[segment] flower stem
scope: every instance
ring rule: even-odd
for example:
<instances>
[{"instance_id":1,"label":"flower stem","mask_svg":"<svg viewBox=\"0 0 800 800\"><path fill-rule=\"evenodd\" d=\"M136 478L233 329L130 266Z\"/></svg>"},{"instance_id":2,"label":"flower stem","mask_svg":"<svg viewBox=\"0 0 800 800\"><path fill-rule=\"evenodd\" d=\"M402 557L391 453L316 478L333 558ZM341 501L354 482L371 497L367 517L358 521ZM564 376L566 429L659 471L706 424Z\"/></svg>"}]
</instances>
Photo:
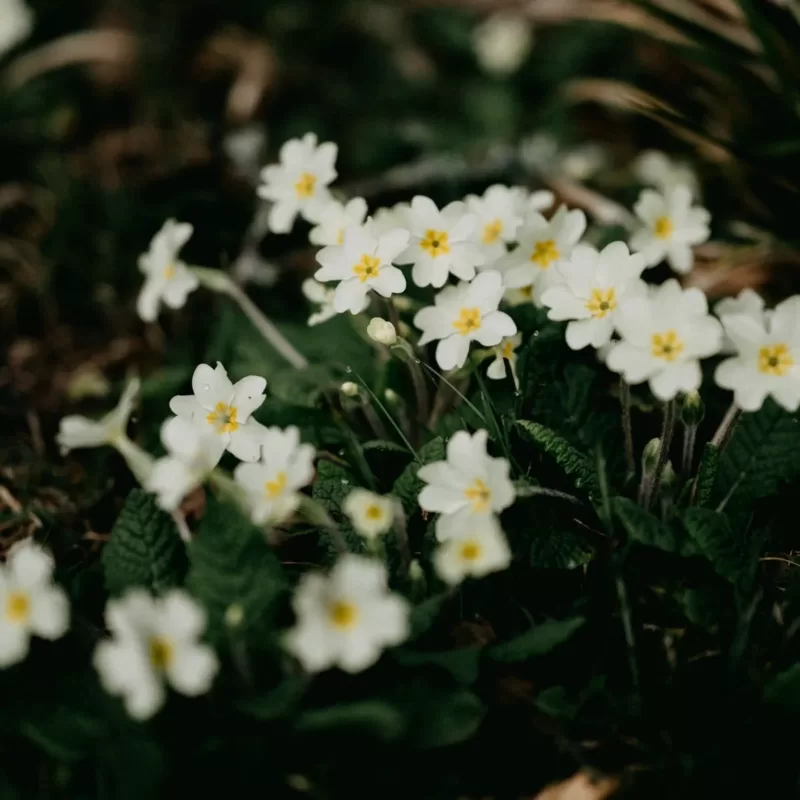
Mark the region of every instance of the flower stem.
<instances>
[{"instance_id":1,"label":"flower stem","mask_svg":"<svg viewBox=\"0 0 800 800\"><path fill-rule=\"evenodd\" d=\"M734 401L727 411L723 419L711 440L711 444L715 446L720 453L726 446L730 438L742 412L742 409L738 407Z\"/></svg>"},{"instance_id":2,"label":"flower stem","mask_svg":"<svg viewBox=\"0 0 800 800\"><path fill-rule=\"evenodd\" d=\"M691 472L697 432L697 425L693 424L689 424L684 426L684 433L682 459L681 466L681 473L684 479L687 479Z\"/></svg>"},{"instance_id":3,"label":"flower stem","mask_svg":"<svg viewBox=\"0 0 800 800\"><path fill-rule=\"evenodd\" d=\"M652 475L648 480L644 491L643 506L646 510L650 508L653 498L657 496L660 486L663 471L667 461L675 427L675 421L677 413L675 400L671 400L665 405L660 447L657 460Z\"/></svg>"},{"instance_id":4,"label":"flower stem","mask_svg":"<svg viewBox=\"0 0 800 800\"><path fill-rule=\"evenodd\" d=\"M622 411L622 421L624 436L626 462L629 475L634 476L636 471L632 430L631 411L631 396L630 387L623 378L620 378L619 388Z\"/></svg>"}]
</instances>

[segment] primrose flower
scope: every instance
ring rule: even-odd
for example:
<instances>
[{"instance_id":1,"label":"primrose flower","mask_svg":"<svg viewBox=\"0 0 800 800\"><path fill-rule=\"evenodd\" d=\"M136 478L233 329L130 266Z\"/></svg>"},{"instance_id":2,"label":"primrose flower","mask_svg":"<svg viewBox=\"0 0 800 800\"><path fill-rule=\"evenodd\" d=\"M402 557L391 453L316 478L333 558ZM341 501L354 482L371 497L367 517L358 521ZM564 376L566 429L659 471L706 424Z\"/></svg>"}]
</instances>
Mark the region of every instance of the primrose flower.
<instances>
[{"instance_id":1,"label":"primrose flower","mask_svg":"<svg viewBox=\"0 0 800 800\"><path fill-rule=\"evenodd\" d=\"M648 380L652 393L662 401L670 400L680 392L686 393L699 389L702 379L699 361L719 352L722 344L722 327L718 321L709 315L706 298L702 291L696 288L683 290L674 278L657 287L652 287L646 296L631 298L619 308L614 324L623 339L612 346L607 356L607 365L613 371L622 374L627 383L634 385Z\"/></svg>"},{"instance_id":2,"label":"primrose flower","mask_svg":"<svg viewBox=\"0 0 800 800\"><path fill-rule=\"evenodd\" d=\"M494 515L487 516L473 516L449 538L439 544L433 556L433 563L437 574L442 580L451 585L456 585L468 577L479 578L490 573L505 570L511 564L511 552L504 534Z\"/></svg>"},{"instance_id":3,"label":"primrose flower","mask_svg":"<svg viewBox=\"0 0 800 800\"><path fill-rule=\"evenodd\" d=\"M269 228L276 233L287 233L292 227L299 212L308 222L319 222L322 213L331 200L329 185L337 176L335 165L338 149L336 144L328 142L319 145L316 134L308 133L301 139L293 139L284 143L279 154L279 163L265 167L261 173L262 184L257 191L259 196L274 203L269 215Z\"/></svg>"},{"instance_id":4,"label":"primrose flower","mask_svg":"<svg viewBox=\"0 0 800 800\"><path fill-rule=\"evenodd\" d=\"M319 217L319 224L310 230L309 239L312 244L324 246L333 245L339 245L343 243L344 230L352 225L359 226L363 224L367 214L367 203L362 197L354 197L345 204L338 201L332 200L324 207Z\"/></svg>"},{"instance_id":5,"label":"primrose flower","mask_svg":"<svg viewBox=\"0 0 800 800\"><path fill-rule=\"evenodd\" d=\"M292 603L298 622L286 635L285 645L308 672L318 672L337 666L350 673L361 672L376 663L385 648L401 644L409 634L409 607L406 600L388 590L386 569L383 564L364 557L348 554L340 558L328 575L313 572L302 575Z\"/></svg>"},{"instance_id":6,"label":"primrose flower","mask_svg":"<svg viewBox=\"0 0 800 800\"><path fill-rule=\"evenodd\" d=\"M138 262L139 268L146 277L137 301L137 311L142 320L152 323L157 317L161 302L174 310L180 308L185 304L188 294L198 287L199 280L186 264L178 259L179 252L193 234L193 226L187 223L180 223L173 219L168 219L152 240L148 252L140 256Z\"/></svg>"},{"instance_id":7,"label":"primrose flower","mask_svg":"<svg viewBox=\"0 0 800 800\"><path fill-rule=\"evenodd\" d=\"M407 224L410 231L410 244L397 258L399 264L413 263L412 280L419 287L432 286L436 288L443 287L450 273L463 280L471 280L475 275L475 267L483 263L483 256L472 240L478 220L474 214L468 213L466 205L461 201L452 202L440 211L430 198L423 196L415 196L412 201Z\"/></svg>"},{"instance_id":8,"label":"primrose flower","mask_svg":"<svg viewBox=\"0 0 800 800\"><path fill-rule=\"evenodd\" d=\"M514 192L506 186L498 184L488 187L482 196L470 195L466 197L466 209L476 216L478 221L473 234L473 240L483 254L485 264L489 264L507 252L506 244L516 241L516 232L522 221L522 216L519 212L518 200Z\"/></svg>"},{"instance_id":9,"label":"primrose flower","mask_svg":"<svg viewBox=\"0 0 800 800\"><path fill-rule=\"evenodd\" d=\"M655 150L648 150L641 153L634 163L634 171L637 177L642 183L654 187L662 192L667 192L676 186L681 185L687 186L693 194L697 194L699 187L697 177L692 168L684 162L674 161L663 152Z\"/></svg>"},{"instance_id":10,"label":"primrose flower","mask_svg":"<svg viewBox=\"0 0 800 800\"><path fill-rule=\"evenodd\" d=\"M243 487L250 503L252 521L258 525L281 522L295 511L300 501L300 489L311 483L314 477L314 464L315 450L313 446L300 443L300 433L298 427L290 426L283 430L276 427L267 428L264 434L261 460L256 463L241 463L234 470L234 480Z\"/></svg>"},{"instance_id":11,"label":"primrose flower","mask_svg":"<svg viewBox=\"0 0 800 800\"><path fill-rule=\"evenodd\" d=\"M32 11L24 0L0 0L0 56L28 37L34 27L34 16Z\"/></svg>"},{"instance_id":12,"label":"primrose flower","mask_svg":"<svg viewBox=\"0 0 800 800\"><path fill-rule=\"evenodd\" d=\"M356 488L349 493L345 499L342 507L344 512L350 520L355 531L365 539L372 540L385 533L393 526L393 505L391 497L385 497L361 488Z\"/></svg>"},{"instance_id":13,"label":"primrose flower","mask_svg":"<svg viewBox=\"0 0 800 800\"><path fill-rule=\"evenodd\" d=\"M517 333L512 336L506 337L497 345L494 348L495 358L487 369L487 377L493 380L501 380L505 379L507 373L506 366L506 362L509 363L515 386L518 382L516 372L516 363L518 358L516 350L521 343L522 337L521 333Z\"/></svg>"},{"instance_id":14,"label":"primrose flower","mask_svg":"<svg viewBox=\"0 0 800 800\"><path fill-rule=\"evenodd\" d=\"M533 40L533 29L529 18L522 14L505 11L501 11L493 14L475 28L473 36L474 49L480 65L486 72L500 76L510 75L518 70L530 52Z\"/></svg>"},{"instance_id":15,"label":"primrose flower","mask_svg":"<svg viewBox=\"0 0 800 800\"><path fill-rule=\"evenodd\" d=\"M104 616L112 638L100 642L95 649L93 661L103 687L109 694L121 696L130 716L141 721L150 718L160 709L166 699L165 682L182 695L197 696L209 691L219 667L217 657L211 648L199 641L206 627L206 613L187 593L179 589L171 590L161 598L155 598L142 589L132 589L120 598L109 600Z\"/></svg>"},{"instance_id":16,"label":"primrose flower","mask_svg":"<svg viewBox=\"0 0 800 800\"><path fill-rule=\"evenodd\" d=\"M643 254L650 267L665 259L674 271L683 274L690 272L694 262L693 247L706 241L709 237L710 214L705 208L692 205L692 192L686 185L678 185L661 193L648 189L642 191L633 211L644 225L631 236L630 244L632 250Z\"/></svg>"},{"instance_id":17,"label":"primrose flower","mask_svg":"<svg viewBox=\"0 0 800 800\"><path fill-rule=\"evenodd\" d=\"M220 455L226 448L242 461L256 461L260 453L260 446L264 429L251 415L263 402L265 398L266 379L250 375L232 385L222 364L218 362L215 369L203 363L195 369L192 379L193 395L172 397L169 408L177 415L175 419L181 419L192 423L199 433L217 439L221 446Z\"/></svg>"},{"instance_id":18,"label":"primrose flower","mask_svg":"<svg viewBox=\"0 0 800 800\"><path fill-rule=\"evenodd\" d=\"M13 545L8 552L6 563L0 567L0 668L7 667L24 660L28 652L31 635L51 640L59 639L69 628L69 603L66 593L52 581L54 563L52 557L37 544L28 538Z\"/></svg>"},{"instance_id":19,"label":"primrose flower","mask_svg":"<svg viewBox=\"0 0 800 800\"><path fill-rule=\"evenodd\" d=\"M439 340L436 350L436 361L443 370L451 370L463 366L467 358L471 341L476 341L484 347L496 346L504 337L511 336L517 331L515 323L507 314L498 310L504 291L500 274L495 271L484 271L468 284L447 287L435 297L435 305L424 308L415 315L414 325L424 332L419 341L420 347L432 341Z\"/></svg>"},{"instance_id":20,"label":"primrose flower","mask_svg":"<svg viewBox=\"0 0 800 800\"><path fill-rule=\"evenodd\" d=\"M524 186L514 186L509 189L514 202L517 215L523 220L532 212L542 213L551 209L555 201L555 196L553 192L548 190L539 190L531 192Z\"/></svg>"},{"instance_id":21,"label":"primrose flower","mask_svg":"<svg viewBox=\"0 0 800 800\"><path fill-rule=\"evenodd\" d=\"M313 278L305 279L300 287L307 300L319 307L310 315L307 322L308 326L316 326L338 315L338 313L333 305L333 301L335 293L334 289L326 286Z\"/></svg>"}]
</instances>

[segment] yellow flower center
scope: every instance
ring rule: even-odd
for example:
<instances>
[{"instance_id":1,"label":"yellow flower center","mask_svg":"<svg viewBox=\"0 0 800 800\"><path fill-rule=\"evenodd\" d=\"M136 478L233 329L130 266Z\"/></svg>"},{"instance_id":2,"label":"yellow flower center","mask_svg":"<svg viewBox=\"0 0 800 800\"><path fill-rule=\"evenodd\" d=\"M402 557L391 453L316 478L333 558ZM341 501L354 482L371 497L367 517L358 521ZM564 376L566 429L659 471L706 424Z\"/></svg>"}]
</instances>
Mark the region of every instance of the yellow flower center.
<instances>
[{"instance_id":1,"label":"yellow flower center","mask_svg":"<svg viewBox=\"0 0 800 800\"><path fill-rule=\"evenodd\" d=\"M671 329L663 333L659 333L653 334L651 341L651 351L653 356L664 360L670 362L674 361L681 354L684 349L684 345L681 339L675 330Z\"/></svg>"},{"instance_id":2,"label":"yellow flower center","mask_svg":"<svg viewBox=\"0 0 800 800\"><path fill-rule=\"evenodd\" d=\"M298 180L295 184L295 191L298 199L308 199L314 195L317 178L312 174L307 172L303 172Z\"/></svg>"},{"instance_id":3,"label":"yellow flower center","mask_svg":"<svg viewBox=\"0 0 800 800\"><path fill-rule=\"evenodd\" d=\"M526 286L522 287L518 290L522 296L528 299L531 299L533 294L533 284Z\"/></svg>"},{"instance_id":4,"label":"yellow flower center","mask_svg":"<svg viewBox=\"0 0 800 800\"><path fill-rule=\"evenodd\" d=\"M513 342L509 340L504 343L502 347L501 354L503 358L510 361L514 353L514 346Z\"/></svg>"},{"instance_id":5,"label":"yellow flower center","mask_svg":"<svg viewBox=\"0 0 800 800\"><path fill-rule=\"evenodd\" d=\"M30 611L30 602L28 596L22 592L16 591L11 593L7 596L6 603L5 616L8 621L14 623L23 623L27 621Z\"/></svg>"},{"instance_id":6,"label":"yellow flower center","mask_svg":"<svg viewBox=\"0 0 800 800\"><path fill-rule=\"evenodd\" d=\"M230 433L237 430L239 426L237 419L237 411L236 407L229 406L219 401L216 406L214 411L210 412L206 417L207 423L217 428L217 433Z\"/></svg>"},{"instance_id":7,"label":"yellow flower center","mask_svg":"<svg viewBox=\"0 0 800 800\"><path fill-rule=\"evenodd\" d=\"M435 258L441 255L450 253L449 236L447 232L443 231L437 231L433 229L428 229L424 239L420 242L420 246L427 251L429 255Z\"/></svg>"},{"instance_id":8,"label":"yellow flower center","mask_svg":"<svg viewBox=\"0 0 800 800\"><path fill-rule=\"evenodd\" d=\"M607 289L593 289L586 305L587 310L591 313L593 317L600 319L604 318L607 314L616 309L617 305L616 296L614 288Z\"/></svg>"},{"instance_id":9,"label":"yellow flower center","mask_svg":"<svg viewBox=\"0 0 800 800\"><path fill-rule=\"evenodd\" d=\"M660 216L655 220L654 227L654 232L657 237L663 239L668 239L672 235L673 229L673 225L669 217L665 216Z\"/></svg>"},{"instance_id":10,"label":"yellow flower center","mask_svg":"<svg viewBox=\"0 0 800 800\"><path fill-rule=\"evenodd\" d=\"M279 471L273 479L269 480L264 483L264 488L267 499L273 499L282 494L286 487L287 483L287 476L285 472Z\"/></svg>"},{"instance_id":11,"label":"yellow flower center","mask_svg":"<svg viewBox=\"0 0 800 800\"><path fill-rule=\"evenodd\" d=\"M462 560L466 561L473 562L479 559L482 553L482 549L479 543L473 540L469 540L462 543L460 549L460 555Z\"/></svg>"},{"instance_id":12,"label":"yellow flower center","mask_svg":"<svg viewBox=\"0 0 800 800\"><path fill-rule=\"evenodd\" d=\"M560 253L556 246L556 243L552 240L536 242L532 255L530 260L535 263L542 269L548 269L551 264L560 258Z\"/></svg>"},{"instance_id":13,"label":"yellow flower center","mask_svg":"<svg viewBox=\"0 0 800 800\"><path fill-rule=\"evenodd\" d=\"M170 666L174 656L174 651L173 647L169 641L163 637L158 636L154 636L150 638L149 649L150 660L153 667L158 670L164 670Z\"/></svg>"},{"instance_id":14,"label":"yellow flower center","mask_svg":"<svg viewBox=\"0 0 800 800\"><path fill-rule=\"evenodd\" d=\"M383 510L378 504L372 504L367 507L365 511L365 515L368 520L377 521L381 520L383 517Z\"/></svg>"},{"instance_id":15,"label":"yellow flower center","mask_svg":"<svg viewBox=\"0 0 800 800\"><path fill-rule=\"evenodd\" d=\"M342 629L348 629L353 627L357 622L359 614L357 606L355 604L344 601L337 601L330 606L329 615L331 623L336 627Z\"/></svg>"},{"instance_id":16,"label":"yellow flower center","mask_svg":"<svg viewBox=\"0 0 800 800\"><path fill-rule=\"evenodd\" d=\"M174 263L169 263L164 269L162 274L164 279L168 281L174 278L176 274L176 267Z\"/></svg>"},{"instance_id":17,"label":"yellow flower center","mask_svg":"<svg viewBox=\"0 0 800 800\"><path fill-rule=\"evenodd\" d=\"M486 224L483 229L482 241L486 244L493 244L498 241L503 231L504 227L502 222L499 218L494 220Z\"/></svg>"},{"instance_id":18,"label":"yellow flower center","mask_svg":"<svg viewBox=\"0 0 800 800\"><path fill-rule=\"evenodd\" d=\"M379 275L380 258L367 254L363 254L359 263L353 267L353 272L359 279L363 283L370 279L375 278Z\"/></svg>"},{"instance_id":19,"label":"yellow flower center","mask_svg":"<svg viewBox=\"0 0 800 800\"><path fill-rule=\"evenodd\" d=\"M453 327L462 335L466 335L479 329L481 324L481 315L478 307L465 308L460 308L459 316L453 323Z\"/></svg>"},{"instance_id":20,"label":"yellow flower center","mask_svg":"<svg viewBox=\"0 0 800 800\"><path fill-rule=\"evenodd\" d=\"M483 480L476 478L464 492L465 496L476 513L481 513L488 510L491 497L491 491Z\"/></svg>"},{"instance_id":21,"label":"yellow flower center","mask_svg":"<svg viewBox=\"0 0 800 800\"><path fill-rule=\"evenodd\" d=\"M786 374L795 363L793 358L787 345L782 343L762 347L759 352L759 369L761 373L780 377Z\"/></svg>"}]
</instances>

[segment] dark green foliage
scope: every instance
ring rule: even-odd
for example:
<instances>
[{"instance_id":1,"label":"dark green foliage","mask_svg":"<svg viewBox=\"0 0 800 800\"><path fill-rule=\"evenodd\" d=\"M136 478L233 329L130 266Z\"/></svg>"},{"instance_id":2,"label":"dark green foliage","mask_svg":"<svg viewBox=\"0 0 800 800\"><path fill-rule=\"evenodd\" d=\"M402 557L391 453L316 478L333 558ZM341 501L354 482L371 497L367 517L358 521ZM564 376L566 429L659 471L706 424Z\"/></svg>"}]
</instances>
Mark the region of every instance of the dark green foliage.
<instances>
[{"instance_id":1,"label":"dark green foliage","mask_svg":"<svg viewBox=\"0 0 800 800\"><path fill-rule=\"evenodd\" d=\"M349 552L362 553L365 545L363 538L356 533L342 510L342 503L351 490L358 486L353 473L333 463L324 460L318 462L316 479L312 489L312 497L324 507L337 527ZM325 563L332 563L340 553L340 547L336 537L330 530L323 527L319 532L320 543L325 553L324 558Z\"/></svg>"},{"instance_id":2,"label":"dark green foliage","mask_svg":"<svg viewBox=\"0 0 800 800\"><path fill-rule=\"evenodd\" d=\"M513 662L526 660L533 657L545 655L549 653L558 646L570 639L573 634L584 625L585 621L583 617L578 617L559 621L549 620L535 626L528 631L515 638L491 648L489 654L492 659L503 662Z\"/></svg>"},{"instance_id":3,"label":"dark green foliage","mask_svg":"<svg viewBox=\"0 0 800 800\"><path fill-rule=\"evenodd\" d=\"M407 515L410 516L419 513L419 507L417 501L418 496L425 484L418 478L417 474L420 467L426 464L444 459L446 452L445 441L437 437L420 449L415 460L410 463L394 483L391 493L400 500Z\"/></svg>"}]
</instances>

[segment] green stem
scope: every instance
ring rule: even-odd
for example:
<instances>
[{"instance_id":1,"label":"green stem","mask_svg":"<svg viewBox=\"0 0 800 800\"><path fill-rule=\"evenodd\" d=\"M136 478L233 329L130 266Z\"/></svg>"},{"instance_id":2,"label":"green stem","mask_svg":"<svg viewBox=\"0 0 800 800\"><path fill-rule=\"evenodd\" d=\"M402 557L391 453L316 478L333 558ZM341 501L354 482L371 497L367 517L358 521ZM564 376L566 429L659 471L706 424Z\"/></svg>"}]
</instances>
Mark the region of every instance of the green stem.
<instances>
[{"instance_id":1,"label":"green stem","mask_svg":"<svg viewBox=\"0 0 800 800\"><path fill-rule=\"evenodd\" d=\"M620 378L619 386L621 409L622 407L622 421L624 436L626 462L629 475L634 476L636 472L633 437L632 432L631 405L631 396L630 387L623 378Z\"/></svg>"},{"instance_id":2,"label":"green stem","mask_svg":"<svg viewBox=\"0 0 800 800\"><path fill-rule=\"evenodd\" d=\"M645 490L642 504L645 509L649 509L654 498L658 495L663 471L667 461L674 432L677 412L675 400L671 400L665 405L660 447L655 467L652 475L648 480Z\"/></svg>"}]
</instances>

